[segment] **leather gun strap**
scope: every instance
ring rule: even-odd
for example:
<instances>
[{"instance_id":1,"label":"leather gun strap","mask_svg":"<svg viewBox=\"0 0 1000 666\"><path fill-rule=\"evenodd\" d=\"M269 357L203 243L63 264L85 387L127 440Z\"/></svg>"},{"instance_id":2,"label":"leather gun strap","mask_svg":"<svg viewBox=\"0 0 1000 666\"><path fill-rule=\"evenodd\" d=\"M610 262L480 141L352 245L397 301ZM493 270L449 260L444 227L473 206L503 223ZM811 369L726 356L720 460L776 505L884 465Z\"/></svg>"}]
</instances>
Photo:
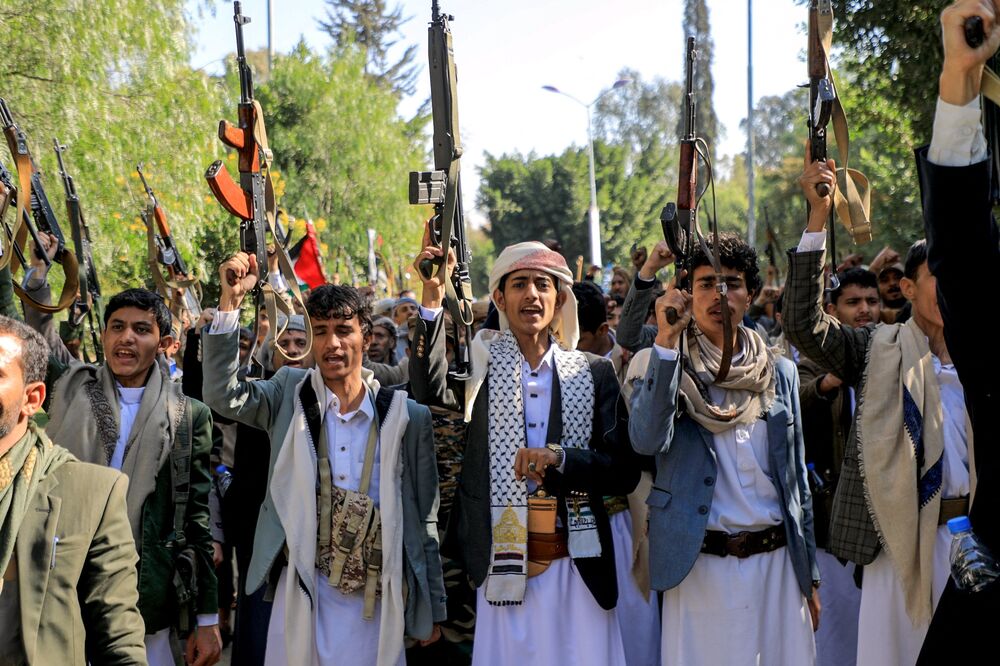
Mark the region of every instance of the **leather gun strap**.
<instances>
[{"instance_id":1,"label":"leather gun strap","mask_svg":"<svg viewBox=\"0 0 1000 666\"><path fill-rule=\"evenodd\" d=\"M832 121L841 167L837 169L837 186L833 192L835 208L840 221L851 234L852 238L856 244L867 242L872 239L872 228L870 218L870 184L866 176L858 171L849 167L849 125L838 93L835 97L832 110ZM829 0L825 0L817 12L817 23L824 52L828 74L835 90L837 89L830 63L830 53L832 48L833 14Z\"/></svg>"}]
</instances>

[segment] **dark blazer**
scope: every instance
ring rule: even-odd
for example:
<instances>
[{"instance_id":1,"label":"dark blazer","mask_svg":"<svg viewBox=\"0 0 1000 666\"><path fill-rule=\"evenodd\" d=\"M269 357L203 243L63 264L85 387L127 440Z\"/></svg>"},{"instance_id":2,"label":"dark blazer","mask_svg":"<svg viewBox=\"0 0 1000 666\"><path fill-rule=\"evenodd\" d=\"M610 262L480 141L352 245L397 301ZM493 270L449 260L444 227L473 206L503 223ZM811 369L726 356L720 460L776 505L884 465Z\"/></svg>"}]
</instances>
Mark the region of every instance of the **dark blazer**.
<instances>
[{"instance_id":1,"label":"dark blazer","mask_svg":"<svg viewBox=\"0 0 1000 666\"><path fill-rule=\"evenodd\" d=\"M990 293L1000 261L1000 245L989 199L990 160L964 167L941 167L928 162L926 147L917 151L925 229L929 246L929 268L938 281L938 299L945 328L945 338L965 392L966 403L973 428L977 486L970 517L975 533L996 554L1000 554L1000 450L994 443L996 436L995 416L1000 412L1000 393L996 389L1000 363L995 350L996 326L988 323L993 308ZM996 619L1000 616L1000 584L996 583L977 593L959 592L950 579L934 615L918 664L930 664L982 660L982 655L995 652Z\"/></svg>"},{"instance_id":2,"label":"dark blazer","mask_svg":"<svg viewBox=\"0 0 1000 666\"><path fill-rule=\"evenodd\" d=\"M651 583L654 589L665 590L678 586L689 573L700 554L718 476L718 468L712 435L685 413L678 418L676 408L681 369L677 359L662 360L653 351L645 376L637 382L631 398L633 414L642 416L629 422L633 445L642 454L655 455L657 468L654 485L647 500L650 509L649 530ZM807 481L798 398L798 379L793 363L780 356L776 364L776 397L766 416L769 460L772 480L782 501L781 507L787 540L787 548L802 594L808 598L812 593L812 583L820 578L815 556L812 503Z\"/></svg>"},{"instance_id":3,"label":"dark blazer","mask_svg":"<svg viewBox=\"0 0 1000 666\"><path fill-rule=\"evenodd\" d=\"M601 557L576 559L574 563L598 604L607 610L618 603L613 540L602 498L607 495L627 495L638 484L641 459L633 452L628 439L628 415L612 365L607 359L588 354L595 390L593 433L588 449L567 449L563 472L546 471L546 488L560 498L570 491L587 492L596 521L602 548ZM445 540L445 554L459 562L477 587L483 584L488 573L492 544L490 503L488 378L478 393L466 431L466 446L462 472ZM464 410L464 386L448 386L444 328L440 315L433 323L418 317L411 349L410 382L412 393L418 402L460 411ZM562 406L558 378L554 374L547 441L559 442L562 429ZM564 523L566 519L564 503L559 502L559 511Z\"/></svg>"},{"instance_id":4,"label":"dark blazer","mask_svg":"<svg viewBox=\"0 0 1000 666\"><path fill-rule=\"evenodd\" d=\"M623 305L619 323L615 332L617 344L633 353L652 346L657 332L656 326L646 324L649 308L657 291L653 288L658 284L658 280L644 281L636 274Z\"/></svg>"}]
</instances>

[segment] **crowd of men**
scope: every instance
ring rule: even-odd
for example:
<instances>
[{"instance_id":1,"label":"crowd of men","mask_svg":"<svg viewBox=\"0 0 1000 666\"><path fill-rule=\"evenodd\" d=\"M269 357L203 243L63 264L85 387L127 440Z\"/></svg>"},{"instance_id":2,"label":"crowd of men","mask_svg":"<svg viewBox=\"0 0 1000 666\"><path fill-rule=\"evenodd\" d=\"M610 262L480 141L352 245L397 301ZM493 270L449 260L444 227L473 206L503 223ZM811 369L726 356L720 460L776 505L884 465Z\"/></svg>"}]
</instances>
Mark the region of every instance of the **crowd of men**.
<instances>
[{"instance_id":1,"label":"crowd of men","mask_svg":"<svg viewBox=\"0 0 1000 666\"><path fill-rule=\"evenodd\" d=\"M981 540L999 553L997 453L989 446L992 367L979 293L1000 253L989 201L989 168L978 99L983 62L1000 44L993 2L961 0L941 14L945 56L932 141L919 155L926 235L901 254L887 248L867 266L854 259L829 274L825 249L832 202L816 185L836 185L834 162L807 160L798 183L811 213L781 286L742 237L706 238L674 273L689 280L689 291L659 279L676 259L665 242L635 256L634 270L615 268L606 294L592 278L576 282L563 256L540 241L504 247L489 273L488 300L475 306L475 336L465 338L446 308L443 277L421 275L422 289L376 303L354 287L326 284L310 291L304 312L242 327L259 273L255 257L239 252L219 266L220 301L189 324L174 317L159 294L131 288L112 297L104 310L103 363L85 364L48 313L15 305L9 269L0 277L0 664L213 664L230 641L232 664L579 664L644 666L658 664L931 664L983 655L1000 609L996 585L972 594L950 584L948 519L968 514ZM43 236L20 286L40 304L51 300L44 254L56 245ZM964 20L983 16L988 39L976 50L964 42ZM454 255L430 242L429 230L414 261L454 261ZM467 373L455 371L458 356L472 359Z\"/></svg>"}]
</instances>

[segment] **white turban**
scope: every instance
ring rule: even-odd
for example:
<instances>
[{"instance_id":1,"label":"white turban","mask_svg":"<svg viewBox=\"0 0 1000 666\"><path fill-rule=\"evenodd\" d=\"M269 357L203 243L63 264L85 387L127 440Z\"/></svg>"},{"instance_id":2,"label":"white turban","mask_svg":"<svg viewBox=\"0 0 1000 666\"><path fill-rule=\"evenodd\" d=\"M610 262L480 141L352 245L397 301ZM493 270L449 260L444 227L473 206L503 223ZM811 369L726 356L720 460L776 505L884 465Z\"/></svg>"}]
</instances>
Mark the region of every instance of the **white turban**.
<instances>
[{"instance_id":1,"label":"white turban","mask_svg":"<svg viewBox=\"0 0 1000 666\"><path fill-rule=\"evenodd\" d=\"M557 280L561 291L566 294L566 299L561 309L557 313L551 325L552 332L563 347L569 350L575 350L579 337L579 328L577 314L577 302L572 290L573 276L562 255L549 249L541 243L532 241L515 244L505 248L496 260L490 273L489 286L491 297L498 288L502 277L519 270L537 270L545 272ZM506 316L497 304L501 330L507 330L510 325Z\"/></svg>"}]
</instances>

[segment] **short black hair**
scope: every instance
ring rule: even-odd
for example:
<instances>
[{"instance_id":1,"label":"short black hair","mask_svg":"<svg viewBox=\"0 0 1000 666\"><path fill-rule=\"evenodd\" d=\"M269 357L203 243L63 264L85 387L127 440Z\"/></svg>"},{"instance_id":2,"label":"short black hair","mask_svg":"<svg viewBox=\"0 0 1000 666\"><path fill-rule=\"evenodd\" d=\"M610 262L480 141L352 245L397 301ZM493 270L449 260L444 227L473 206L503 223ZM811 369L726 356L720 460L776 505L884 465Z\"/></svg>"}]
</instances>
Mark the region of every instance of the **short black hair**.
<instances>
[{"instance_id":1,"label":"short black hair","mask_svg":"<svg viewBox=\"0 0 1000 666\"><path fill-rule=\"evenodd\" d=\"M719 245L721 264L725 267L739 271L743 273L748 292L752 294L757 293L762 285L758 264L757 253L743 238L733 232L719 233ZM691 279L696 268L703 266L712 266L712 255L704 252L700 243L695 243L694 251L691 258ZM709 252L713 252L713 239L710 235L705 240Z\"/></svg>"},{"instance_id":2,"label":"short black hair","mask_svg":"<svg viewBox=\"0 0 1000 666\"><path fill-rule=\"evenodd\" d=\"M22 322L0 314L0 336L7 336L15 338L20 344L21 349L18 359L22 369L25 384L45 381L50 349L42 335Z\"/></svg>"},{"instance_id":3,"label":"short black hair","mask_svg":"<svg viewBox=\"0 0 1000 666\"><path fill-rule=\"evenodd\" d=\"M607 322L607 306L603 295L599 287L591 282L577 282L572 285L572 289L577 301L577 315L580 328L584 332L596 333L600 326Z\"/></svg>"},{"instance_id":4,"label":"short black hair","mask_svg":"<svg viewBox=\"0 0 1000 666\"><path fill-rule=\"evenodd\" d=\"M250 328L242 325L239 329L239 336L240 340L254 340L254 331Z\"/></svg>"},{"instance_id":5,"label":"short black hair","mask_svg":"<svg viewBox=\"0 0 1000 666\"><path fill-rule=\"evenodd\" d=\"M123 291L113 296L109 301L104 311L104 322L105 328L111 316L117 310L129 307L133 307L144 311L153 313L161 338L171 335L172 316L160 294L141 288L131 288Z\"/></svg>"},{"instance_id":6,"label":"short black hair","mask_svg":"<svg viewBox=\"0 0 1000 666\"><path fill-rule=\"evenodd\" d=\"M858 267L853 267L836 274L840 285L829 293L830 303L835 305L843 294L845 288L852 285L878 290L878 279L876 275L869 270Z\"/></svg>"},{"instance_id":7,"label":"short black hair","mask_svg":"<svg viewBox=\"0 0 1000 666\"><path fill-rule=\"evenodd\" d=\"M618 306L623 306L625 298L618 294L609 294L605 296L606 301L612 301Z\"/></svg>"},{"instance_id":8,"label":"short black hair","mask_svg":"<svg viewBox=\"0 0 1000 666\"><path fill-rule=\"evenodd\" d=\"M915 281L920 266L926 262L928 258L928 253L925 239L921 239L912 244L906 255L904 266L904 277Z\"/></svg>"},{"instance_id":9,"label":"short black hair","mask_svg":"<svg viewBox=\"0 0 1000 666\"><path fill-rule=\"evenodd\" d=\"M306 304L307 313L312 319L325 320L334 318L345 319L350 319L357 316L363 335L367 336L371 335L373 326L371 302L354 287L343 285L324 284L312 290L309 295Z\"/></svg>"}]
</instances>

